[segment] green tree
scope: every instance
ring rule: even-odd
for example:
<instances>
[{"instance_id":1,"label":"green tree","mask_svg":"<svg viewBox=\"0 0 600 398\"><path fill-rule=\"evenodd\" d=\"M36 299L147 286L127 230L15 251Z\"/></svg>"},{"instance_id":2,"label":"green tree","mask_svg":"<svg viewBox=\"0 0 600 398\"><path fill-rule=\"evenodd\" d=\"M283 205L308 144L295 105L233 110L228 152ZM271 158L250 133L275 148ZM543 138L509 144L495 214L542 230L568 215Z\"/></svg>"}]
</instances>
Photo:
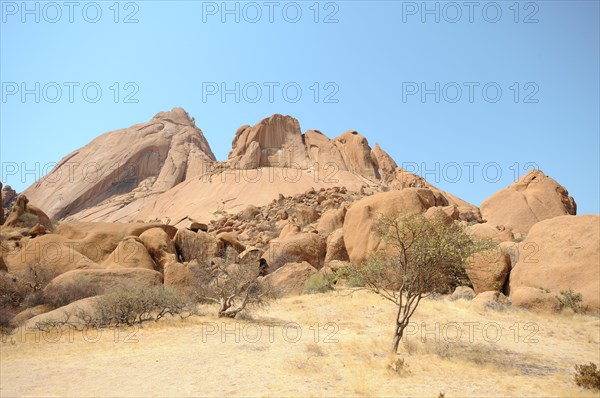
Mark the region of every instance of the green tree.
<instances>
[{"instance_id":1,"label":"green tree","mask_svg":"<svg viewBox=\"0 0 600 398\"><path fill-rule=\"evenodd\" d=\"M364 263L346 268L344 274L350 284L361 289L369 289L397 305L397 313L391 349L396 353L404 331L422 299L434 293L447 293L456 286L468 283L465 266L470 257L477 252L491 247L492 243L476 240L465 230L464 226L456 222L448 223L446 219L440 216L429 219L421 214L398 215L394 216L381 216L376 224L376 232L381 237L384 247L375 253Z\"/></svg>"}]
</instances>

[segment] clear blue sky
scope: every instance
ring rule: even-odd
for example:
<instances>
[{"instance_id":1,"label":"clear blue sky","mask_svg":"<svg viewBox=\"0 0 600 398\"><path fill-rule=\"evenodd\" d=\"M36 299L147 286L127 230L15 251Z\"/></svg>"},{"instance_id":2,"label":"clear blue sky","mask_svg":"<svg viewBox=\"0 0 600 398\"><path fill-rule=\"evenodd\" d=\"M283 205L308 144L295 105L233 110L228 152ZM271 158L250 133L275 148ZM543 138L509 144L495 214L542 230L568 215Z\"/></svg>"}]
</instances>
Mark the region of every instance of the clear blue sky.
<instances>
[{"instance_id":1,"label":"clear blue sky","mask_svg":"<svg viewBox=\"0 0 600 398\"><path fill-rule=\"evenodd\" d=\"M2 181L21 191L35 180L35 172L25 175L22 165L42 173L45 167L104 132L146 121L159 111L182 106L197 120L218 159L226 159L235 130L242 124L252 124L274 113L290 114L299 119L302 129L319 129L331 138L348 129L355 129L389 152L399 164L415 169L434 184L477 205L488 196L513 182L531 162L565 186L576 199L579 214L599 212L599 70L599 2L593 1L475 2L473 6L444 2L415 2L388 1L294 2L226 2L232 14L223 13L223 2L161 1L109 2L77 2L71 9L60 1L56 3L28 1L24 11L21 2L1 1L1 143ZM239 103L233 95L210 94L223 83L233 91L239 81ZM103 91L97 102L93 102L97 86ZM298 86L303 94L294 103ZM18 165L17 175L11 175L14 163ZM21 97L23 87L33 92ZM433 91L421 97L422 88ZM72 103L69 97L69 84L73 91ZM36 81L40 84L36 103ZM256 87L262 88L258 99Z\"/></svg>"}]
</instances>

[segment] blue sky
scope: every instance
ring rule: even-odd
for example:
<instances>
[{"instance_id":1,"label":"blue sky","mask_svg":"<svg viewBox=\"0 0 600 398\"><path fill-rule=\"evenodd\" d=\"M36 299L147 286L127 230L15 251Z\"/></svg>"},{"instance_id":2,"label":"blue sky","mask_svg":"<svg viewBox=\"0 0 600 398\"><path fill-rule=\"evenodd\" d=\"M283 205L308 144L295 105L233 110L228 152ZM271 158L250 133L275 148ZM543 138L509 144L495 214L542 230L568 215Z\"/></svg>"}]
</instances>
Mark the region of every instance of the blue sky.
<instances>
[{"instance_id":1,"label":"blue sky","mask_svg":"<svg viewBox=\"0 0 600 398\"><path fill-rule=\"evenodd\" d=\"M451 2L356 1L236 2L161 1L105 2L26 2L1 1L1 145L2 181L22 190L62 157L102 133L146 121L159 111L182 106L197 120L218 159L226 159L236 129L243 124L253 124L274 113L294 115L304 129L318 129L332 138L349 129L355 129L389 152L399 164L417 172L437 186L477 205L535 165L566 187L576 200L579 214L599 213L600 126L599 1L589 1ZM221 89L231 90L222 98Z\"/></svg>"}]
</instances>

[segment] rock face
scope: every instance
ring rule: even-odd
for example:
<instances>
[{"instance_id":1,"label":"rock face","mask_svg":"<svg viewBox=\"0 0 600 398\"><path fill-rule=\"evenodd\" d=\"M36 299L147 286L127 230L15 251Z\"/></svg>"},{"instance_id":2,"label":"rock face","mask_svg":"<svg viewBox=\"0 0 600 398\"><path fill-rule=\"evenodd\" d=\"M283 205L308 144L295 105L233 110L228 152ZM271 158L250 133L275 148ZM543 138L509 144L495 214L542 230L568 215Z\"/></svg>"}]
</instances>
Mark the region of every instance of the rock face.
<instances>
[{"instance_id":1,"label":"rock face","mask_svg":"<svg viewBox=\"0 0 600 398\"><path fill-rule=\"evenodd\" d=\"M497 192L481 204L481 214L491 226L502 225L513 231L526 234L535 223L547 219L559 216L576 214L576 204L573 198L569 196L567 190L555 181L538 170L532 170L510 186Z\"/></svg>"},{"instance_id":2,"label":"rock face","mask_svg":"<svg viewBox=\"0 0 600 398\"><path fill-rule=\"evenodd\" d=\"M141 268L126 268L122 269L102 269L74 270L60 275L51 281L44 289L47 292L53 291L57 292L66 291L70 286L75 285L81 288L87 287L94 295L103 294L117 287L134 285L143 286L155 286L163 284L163 277L159 272Z\"/></svg>"},{"instance_id":3,"label":"rock face","mask_svg":"<svg viewBox=\"0 0 600 398\"><path fill-rule=\"evenodd\" d=\"M467 231L472 234L475 238L483 240L489 240L497 244L509 241L513 241L514 237L511 231L507 229L502 226L493 226L489 223L484 223L478 224L471 225L467 227Z\"/></svg>"},{"instance_id":4,"label":"rock face","mask_svg":"<svg viewBox=\"0 0 600 398\"><path fill-rule=\"evenodd\" d=\"M229 160L245 169L252 169L260 167L284 167L307 168L307 161L299 122L292 117L276 114L268 118L264 119L252 127L248 126L243 126L238 129L232 143L232 150L229 155Z\"/></svg>"},{"instance_id":5,"label":"rock face","mask_svg":"<svg viewBox=\"0 0 600 398\"><path fill-rule=\"evenodd\" d=\"M300 262L298 263L288 263L265 277L263 281L271 285L275 292L282 296L297 295L304 293L305 283L310 277L319 271L307 262Z\"/></svg>"},{"instance_id":6,"label":"rock face","mask_svg":"<svg viewBox=\"0 0 600 398\"><path fill-rule=\"evenodd\" d=\"M51 220L65 219L89 222L157 222L182 228L189 227L192 221L202 225L215 218L215 213L236 213L248 206L263 206L280 197L295 196L308 191L343 187L351 192L376 191L384 188L401 189L408 187L430 188L436 197L436 206L457 206L461 220L469 221L481 219L477 208L430 185L423 179L399 169L393 159L378 146L372 149L364 136L351 129L332 140L317 130L309 130L302 134L299 122L294 118L277 114L260 121L254 126L244 125L236 131L228 161L217 162L202 133L183 109L176 108L169 112L160 112L148 122L104 134L63 158L50 174L35 183L25 191L29 198L47 213ZM301 212L300 224L312 222L321 213ZM326 210L336 207L335 199L324 196L318 202ZM281 213L282 219L293 215L293 210Z\"/></svg>"},{"instance_id":7,"label":"rock face","mask_svg":"<svg viewBox=\"0 0 600 398\"><path fill-rule=\"evenodd\" d=\"M480 293L474 298L471 300L470 307L478 311L483 312L489 310L502 311L512 304L511 303L510 299L506 297L503 293L496 291L485 291L487 292Z\"/></svg>"},{"instance_id":8,"label":"rock face","mask_svg":"<svg viewBox=\"0 0 600 398\"><path fill-rule=\"evenodd\" d=\"M327 245L326 254L324 262L325 266L326 265L333 261L349 261L348 253L345 247L344 240L343 232L342 228L340 228L331 233L327 238Z\"/></svg>"},{"instance_id":9,"label":"rock face","mask_svg":"<svg viewBox=\"0 0 600 398\"><path fill-rule=\"evenodd\" d=\"M201 263L209 263L212 258L220 255L224 249L224 244L222 241L207 233L202 231L194 232L183 229L179 229L174 239L175 244L180 255L183 261L188 262L193 260L197 260Z\"/></svg>"},{"instance_id":10,"label":"rock face","mask_svg":"<svg viewBox=\"0 0 600 398\"><path fill-rule=\"evenodd\" d=\"M312 266L319 269L323 266L327 248L325 238L320 235L312 233L299 233L286 236L284 239L276 239L272 240L267 251L263 255L269 266L268 271L271 273L287 263L298 262L307 262Z\"/></svg>"},{"instance_id":11,"label":"rock face","mask_svg":"<svg viewBox=\"0 0 600 398\"><path fill-rule=\"evenodd\" d=\"M84 147L64 157L49 174L36 182L24 192L32 201L45 210L51 219L59 219L98 205L105 200L120 196L119 202L103 207L105 212L122 207L124 202L164 192L188 178L201 175L206 168L216 160L202 133L183 109L176 108L169 112L159 112L150 122L135 125L128 128L103 134Z\"/></svg>"},{"instance_id":12,"label":"rock face","mask_svg":"<svg viewBox=\"0 0 600 398\"><path fill-rule=\"evenodd\" d=\"M536 288L528 286L520 286L511 290L510 297L514 306L538 312L546 312L551 313L557 311L559 302L554 294L547 290L540 288Z\"/></svg>"},{"instance_id":13,"label":"rock face","mask_svg":"<svg viewBox=\"0 0 600 398\"><path fill-rule=\"evenodd\" d=\"M522 242L520 246L528 249L528 256L521 255L518 262L510 274L509 287L510 297L518 298L519 305L525 307L536 305L535 301L547 301L529 292L519 290L523 287L535 288L558 297L561 291L570 289L583 295L583 304L595 310L600 309L600 289L599 285L600 275L600 216L596 215L585 215L581 216L559 216L537 223L530 229L526 239Z\"/></svg>"},{"instance_id":14,"label":"rock face","mask_svg":"<svg viewBox=\"0 0 600 398\"><path fill-rule=\"evenodd\" d=\"M490 250L475 254L466 268L466 272L473 286L474 290L477 294L487 291L502 291L507 277L510 270L510 256L498 250Z\"/></svg>"},{"instance_id":15,"label":"rock face","mask_svg":"<svg viewBox=\"0 0 600 398\"><path fill-rule=\"evenodd\" d=\"M6 264L10 273L11 273L28 280L43 279L47 280L66 272L77 269L98 268L98 265L91 259L77 250L77 245L72 241L62 236L54 234L48 234L27 241L24 245L22 249L11 253L6 258ZM86 246L84 250L83 245L79 250L90 255L94 255L96 247Z\"/></svg>"},{"instance_id":16,"label":"rock face","mask_svg":"<svg viewBox=\"0 0 600 398\"><path fill-rule=\"evenodd\" d=\"M370 253L378 249L380 244L380 239L372 229L379 215L395 216L398 212L407 213L423 213L435 204L436 200L432 191L428 189L408 188L403 190L379 193L362 199L354 203L349 209L345 217L343 228L344 243L351 262L358 265L364 261Z\"/></svg>"},{"instance_id":17,"label":"rock face","mask_svg":"<svg viewBox=\"0 0 600 398\"><path fill-rule=\"evenodd\" d=\"M36 218L36 223L38 223L47 230L53 230L53 226L48 216L39 208L29 203L29 199L24 195L19 195L14 204L11 212L8 216L4 224L4 227L12 227L27 226L25 222L22 220L22 216L26 215L30 215Z\"/></svg>"},{"instance_id":18,"label":"rock face","mask_svg":"<svg viewBox=\"0 0 600 398\"><path fill-rule=\"evenodd\" d=\"M395 176L396 170L398 167L396 163L390 155L385 152L377 143L373 148L371 152L371 157L382 179L387 182L391 182Z\"/></svg>"},{"instance_id":19,"label":"rock face","mask_svg":"<svg viewBox=\"0 0 600 398\"><path fill-rule=\"evenodd\" d=\"M379 179L377 165L371 156L371 150L365 137L354 131L348 131L331 140L317 130L309 130L303 135L298 121L292 117L275 114L251 127L247 125L240 127L235 134L228 162L241 169L252 169L260 167L284 167L302 169L328 170L334 172L340 170L348 171L372 180Z\"/></svg>"},{"instance_id":20,"label":"rock face","mask_svg":"<svg viewBox=\"0 0 600 398\"><path fill-rule=\"evenodd\" d=\"M174 243L163 229L159 228L152 228L143 232L139 237L145 248L155 262L160 268L162 271L168 264L176 262L178 260L176 248Z\"/></svg>"},{"instance_id":21,"label":"rock face","mask_svg":"<svg viewBox=\"0 0 600 398\"><path fill-rule=\"evenodd\" d=\"M156 270L158 269L157 265L146 249L143 242L138 237L130 236L122 240L111 254L102 264L105 268L143 268L151 270Z\"/></svg>"},{"instance_id":22,"label":"rock face","mask_svg":"<svg viewBox=\"0 0 600 398\"><path fill-rule=\"evenodd\" d=\"M2 188L1 189L2 193L1 194L1 207L5 208L9 208L12 202L16 199L17 195L16 191L9 185L7 185Z\"/></svg>"}]
</instances>

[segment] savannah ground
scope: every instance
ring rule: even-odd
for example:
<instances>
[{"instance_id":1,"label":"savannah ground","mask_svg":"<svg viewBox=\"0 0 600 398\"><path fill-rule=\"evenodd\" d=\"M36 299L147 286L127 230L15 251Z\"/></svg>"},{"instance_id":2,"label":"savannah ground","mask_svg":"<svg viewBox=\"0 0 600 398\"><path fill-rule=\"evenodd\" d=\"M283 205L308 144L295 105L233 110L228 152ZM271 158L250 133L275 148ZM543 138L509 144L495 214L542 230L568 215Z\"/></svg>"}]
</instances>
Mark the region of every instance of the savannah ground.
<instances>
[{"instance_id":1,"label":"savannah ground","mask_svg":"<svg viewBox=\"0 0 600 398\"><path fill-rule=\"evenodd\" d=\"M24 396L402 396L435 397L442 391L446 397L489 396L598 397L599 393L577 387L573 381L574 364L600 362L600 319L595 316L564 313L553 315L510 309L501 312L471 309L468 301L450 302L446 298L422 300L399 350L408 367L398 373L387 368L394 357L389 354L395 311L393 305L373 293L335 291L328 293L285 298L242 319L217 319L215 307L202 306L201 315L182 320L170 319L147 323L141 327L121 330L103 330L99 337L93 329L85 335L81 332L15 334L0 343L0 393L1 397Z\"/></svg>"}]
</instances>

